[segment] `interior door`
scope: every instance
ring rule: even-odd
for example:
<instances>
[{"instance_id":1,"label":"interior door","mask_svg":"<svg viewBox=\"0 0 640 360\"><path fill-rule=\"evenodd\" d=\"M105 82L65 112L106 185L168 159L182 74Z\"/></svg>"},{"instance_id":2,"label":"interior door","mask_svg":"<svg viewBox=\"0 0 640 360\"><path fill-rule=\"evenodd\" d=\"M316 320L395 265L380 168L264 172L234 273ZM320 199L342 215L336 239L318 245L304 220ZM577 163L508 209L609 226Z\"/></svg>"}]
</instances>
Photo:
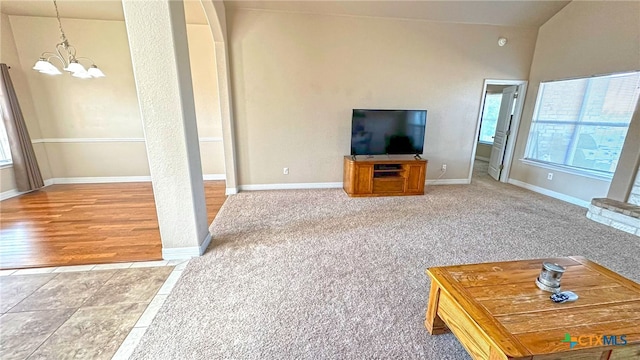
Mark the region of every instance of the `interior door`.
<instances>
[{"instance_id":1,"label":"interior door","mask_svg":"<svg viewBox=\"0 0 640 360\"><path fill-rule=\"evenodd\" d=\"M489 168L488 172L490 176L499 181L503 165L505 149L508 137L510 134L509 130L510 128L515 100L518 86L510 86L503 89L502 99L494 137L493 144L489 161Z\"/></svg>"}]
</instances>

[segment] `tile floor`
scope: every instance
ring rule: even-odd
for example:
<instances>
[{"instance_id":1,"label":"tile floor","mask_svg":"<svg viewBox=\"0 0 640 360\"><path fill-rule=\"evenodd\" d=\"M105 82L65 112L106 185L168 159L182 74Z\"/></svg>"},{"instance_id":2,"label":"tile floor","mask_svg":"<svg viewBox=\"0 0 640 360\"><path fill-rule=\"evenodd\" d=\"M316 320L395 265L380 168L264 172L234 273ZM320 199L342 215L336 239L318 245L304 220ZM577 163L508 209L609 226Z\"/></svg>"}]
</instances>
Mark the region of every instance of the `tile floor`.
<instances>
[{"instance_id":1,"label":"tile floor","mask_svg":"<svg viewBox=\"0 0 640 360\"><path fill-rule=\"evenodd\" d=\"M128 359L185 268L189 261L155 261L149 262L75 266L18 270L0 271L0 359Z\"/></svg>"}]
</instances>

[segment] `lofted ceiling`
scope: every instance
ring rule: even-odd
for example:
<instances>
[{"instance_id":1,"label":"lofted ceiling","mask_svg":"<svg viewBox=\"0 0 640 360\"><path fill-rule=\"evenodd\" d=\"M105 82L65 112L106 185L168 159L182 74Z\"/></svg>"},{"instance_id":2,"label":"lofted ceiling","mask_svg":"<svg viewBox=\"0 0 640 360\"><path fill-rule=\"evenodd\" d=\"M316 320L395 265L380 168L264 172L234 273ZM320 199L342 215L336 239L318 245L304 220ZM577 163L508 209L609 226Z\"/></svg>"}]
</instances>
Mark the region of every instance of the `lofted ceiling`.
<instances>
[{"instance_id":1,"label":"lofted ceiling","mask_svg":"<svg viewBox=\"0 0 640 360\"><path fill-rule=\"evenodd\" d=\"M309 0L287 1L261 1L227 0L224 5L230 9L259 9L264 10L357 16L387 17L445 22L510 26L538 27L543 24L571 1L510 0L490 1L407 1L403 0L387 1L327 1ZM123 20L123 13L121 1L113 0L57 0L61 17L66 18L110 20ZM52 1L34 0L1 0L2 12L11 15L55 17L55 13ZM198 24L206 24L207 22L199 0L184 0L187 23Z\"/></svg>"},{"instance_id":2,"label":"lofted ceiling","mask_svg":"<svg viewBox=\"0 0 640 360\"><path fill-rule=\"evenodd\" d=\"M58 7L61 19L62 18L105 20L124 20L122 2L118 0L57 0ZM49 0L0 0L1 8L1 12L10 15L34 16L47 17L55 17L55 12L53 1ZM187 23L194 24L207 24L205 14L202 8L200 0L184 0L185 8L185 16Z\"/></svg>"},{"instance_id":3,"label":"lofted ceiling","mask_svg":"<svg viewBox=\"0 0 640 360\"><path fill-rule=\"evenodd\" d=\"M397 0L393 1L367 1L363 0L347 1L325 1L309 0L287 1L259 1L227 0L224 5L228 8L259 9L283 11L344 15L401 18L442 22L512 26L539 27L571 1L512 0L486 1L457 1L453 0L443 1L424 0L420 1Z\"/></svg>"}]
</instances>

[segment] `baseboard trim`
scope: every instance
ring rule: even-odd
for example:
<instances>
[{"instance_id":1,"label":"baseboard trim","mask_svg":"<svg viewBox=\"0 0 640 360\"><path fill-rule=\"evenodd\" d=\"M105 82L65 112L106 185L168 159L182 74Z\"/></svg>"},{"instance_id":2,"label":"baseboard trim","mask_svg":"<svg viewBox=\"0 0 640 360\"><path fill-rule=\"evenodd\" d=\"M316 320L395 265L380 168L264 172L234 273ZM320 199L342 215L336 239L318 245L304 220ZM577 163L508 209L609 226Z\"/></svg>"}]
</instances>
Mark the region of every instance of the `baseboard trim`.
<instances>
[{"instance_id":1,"label":"baseboard trim","mask_svg":"<svg viewBox=\"0 0 640 360\"><path fill-rule=\"evenodd\" d=\"M274 190L306 189L319 189L340 188L344 187L342 182L329 182L325 183L295 183L271 184L239 185L239 191L251 191ZM427 180L426 185L464 185L469 184L469 179L435 179L433 180Z\"/></svg>"},{"instance_id":2,"label":"baseboard trim","mask_svg":"<svg viewBox=\"0 0 640 360\"><path fill-rule=\"evenodd\" d=\"M241 185L236 188L226 188L225 195L234 195L241 191L285 190L300 189L318 189L343 188L343 182L327 182L325 183L292 183L270 184ZM56 184L80 184L103 183L147 182L151 181L150 176L129 176L125 177L83 177L61 178L53 178L45 181L45 186ZM426 185L464 185L469 184L469 179L434 179L426 181ZM10 190L0 194L0 200L3 200L24 194L15 190ZM202 176L204 180L226 180L225 174L206 174Z\"/></svg>"},{"instance_id":3,"label":"baseboard trim","mask_svg":"<svg viewBox=\"0 0 640 360\"><path fill-rule=\"evenodd\" d=\"M199 248L199 256L203 255L208 247L212 240L212 234L208 232L207 236Z\"/></svg>"},{"instance_id":4,"label":"baseboard trim","mask_svg":"<svg viewBox=\"0 0 640 360\"><path fill-rule=\"evenodd\" d=\"M238 187L240 191L251 191L274 190L279 190L302 189L316 189L339 188L343 188L343 182L328 182L326 183L292 183L270 184L241 185Z\"/></svg>"},{"instance_id":5,"label":"baseboard trim","mask_svg":"<svg viewBox=\"0 0 640 360\"><path fill-rule=\"evenodd\" d=\"M226 180L226 175L224 174L204 174L203 176L203 180L207 181L208 180Z\"/></svg>"},{"instance_id":6,"label":"baseboard trim","mask_svg":"<svg viewBox=\"0 0 640 360\"><path fill-rule=\"evenodd\" d=\"M0 201L8 199L25 194L29 192L30 191L22 192L21 192L16 189L10 189L12 190L5 191L1 193L0 194Z\"/></svg>"},{"instance_id":7,"label":"baseboard trim","mask_svg":"<svg viewBox=\"0 0 640 360\"><path fill-rule=\"evenodd\" d=\"M16 189L10 189L12 190L5 191L1 193L0 194L0 201L1 201L15 197L31 192L32 191L29 191L21 192ZM44 180L44 187L50 186L50 185L54 184L53 180L51 179L46 179L48 180Z\"/></svg>"},{"instance_id":8,"label":"baseboard trim","mask_svg":"<svg viewBox=\"0 0 640 360\"><path fill-rule=\"evenodd\" d=\"M189 259L195 257L201 256L206 250L212 240L212 236L209 232L206 237L200 246L187 247L173 248L162 248L162 256L164 260L174 260Z\"/></svg>"},{"instance_id":9,"label":"baseboard trim","mask_svg":"<svg viewBox=\"0 0 640 360\"><path fill-rule=\"evenodd\" d=\"M466 179L436 179L426 180L425 184L428 185L466 185L470 184L470 183L469 179L464 178Z\"/></svg>"},{"instance_id":10,"label":"baseboard trim","mask_svg":"<svg viewBox=\"0 0 640 360\"><path fill-rule=\"evenodd\" d=\"M475 159L477 160L486 161L484 162L489 162L490 159L488 157L476 156Z\"/></svg>"},{"instance_id":11,"label":"baseboard trim","mask_svg":"<svg viewBox=\"0 0 640 360\"><path fill-rule=\"evenodd\" d=\"M151 176L124 176L120 177L81 177L59 178L52 178L54 184L79 184L102 183L113 183L136 182L147 182L151 181Z\"/></svg>"},{"instance_id":12,"label":"baseboard trim","mask_svg":"<svg viewBox=\"0 0 640 360\"><path fill-rule=\"evenodd\" d=\"M145 142L145 138L43 138L39 139L33 139L31 144L50 143L94 143L117 142ZM201 137L198 142L221 142L223 141L222 137Z\"/></svg>"},{"instance_id":13,"label":"baseboard trim","mask_svg":"<svg viewBox=\"0 0 640 360\"><path fill-rule=\"evenodd\" d=\"M221 142L223 141L222 137L202 137L198 139L200 140L198 141L203 142Z\"/></svg>"},{"instance_id":14,"label":"baseboard trim","mask_svg":"<svg viewBox=\"0 0 640 360\"><path fill-rule=\"evenodd\" d=\"M79 184L102 183L114 183L137 182L151 182L151 176L114 176L112 177L80 177L60 178L56 178L48 179L52 182L49 184ZM203 180L225 180L226 176L223 174L203 174Z\"/></svg>"},{"instance_id":15,"label":"baseboard trim","mask_svg":"<svg viewBox=\"0 0 640 360\"><path fill-rule=\"evenodd\" d=\"M589 208L590 202L580 199L564 194L540 187L534 185L510 178L507 183L517 186L560 200L576 205L586 208Z\"/></svg>"},{"instance_id":16,"label":"baseboard trim","mask_svg":"<svg viewBox=\"0 0 640 360\"><path fill-rule=\"evenodd\" d=\"M143 182L151 182L151 176L123 176L121 177L81 177L59 178L51 178L44 181L44 187L56 184L76 184L109 183ZM29 192L20 192L16 189L12 189L0 193L0 201L4 200L25 194ZM225 174L203 174L203 180L226 180ZM227 195L230 195L229 190L233 188L227 188ZM235 192L233 194L237 193L234 187Z\"/></svg>"}]
</instances>

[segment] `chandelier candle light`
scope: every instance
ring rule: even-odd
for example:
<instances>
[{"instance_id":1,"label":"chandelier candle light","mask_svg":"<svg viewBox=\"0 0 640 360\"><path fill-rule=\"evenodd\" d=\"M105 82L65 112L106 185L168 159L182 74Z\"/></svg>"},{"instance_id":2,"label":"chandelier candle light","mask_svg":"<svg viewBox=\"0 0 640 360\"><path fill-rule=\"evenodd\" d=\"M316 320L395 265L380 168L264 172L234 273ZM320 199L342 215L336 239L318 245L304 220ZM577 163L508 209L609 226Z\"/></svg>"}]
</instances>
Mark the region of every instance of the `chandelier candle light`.
<instances>
[{"instance_id":1,"label":"chandelier candle light","mask_svg":"<svg viewBox=\"0 0 640 360\"><path fill-rule=\"evenodd\" d=\"M45 74L52 75L59 75L63 73L55 66L51 62L52 59L56 59L61 62L65 71L71 72L73 77L85 79L105 77L105 75L95 64L91 59L84 57L76 57L76 50L74 46L70 45L63 30L61 23L56 0L53 0L62 41L56 45L56 52L44 52L36 63L33 69ZM78 61L81 59L92 62L88 70Z\"/></svg>"}]
</instances>

